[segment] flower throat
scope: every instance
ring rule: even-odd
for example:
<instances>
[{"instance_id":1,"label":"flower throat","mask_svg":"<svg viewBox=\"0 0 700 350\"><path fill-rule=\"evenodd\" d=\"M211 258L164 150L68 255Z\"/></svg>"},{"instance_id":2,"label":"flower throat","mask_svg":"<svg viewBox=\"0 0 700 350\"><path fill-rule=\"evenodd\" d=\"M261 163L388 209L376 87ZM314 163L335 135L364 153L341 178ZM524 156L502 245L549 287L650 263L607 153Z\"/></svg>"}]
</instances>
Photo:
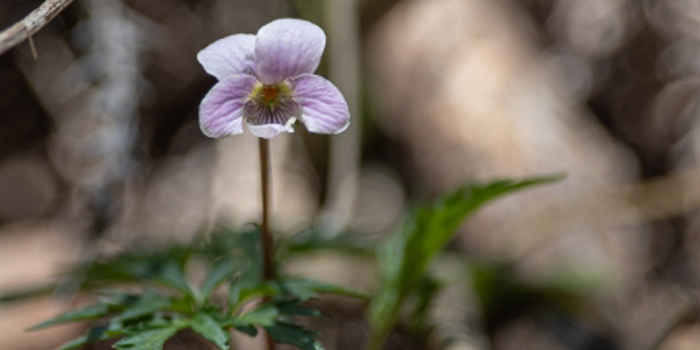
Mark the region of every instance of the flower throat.
<instances>
[{"instance_id":1,"label":"flower throat","mask_svg":"<svg viewBox=\"0 0 700 350\"><path fill-rule=\"evenodd\" d=\"M272 108L275 108L284 103L292 98L292 91L290 86L285 82L277 84L258 84L251 93L249 98Z\"/></svg>"},{"instance_id":2,"label":"flower throat","mask_svg":"<svg viewBox=\"0 0 700 350\"><path fill-rule=\"evenodd\" d=\"M280 89L278 85L263 85L261 93L262 96L265 101L270 104L274 104L277 100L280 92Z\"/></svg>"}]
</instances>

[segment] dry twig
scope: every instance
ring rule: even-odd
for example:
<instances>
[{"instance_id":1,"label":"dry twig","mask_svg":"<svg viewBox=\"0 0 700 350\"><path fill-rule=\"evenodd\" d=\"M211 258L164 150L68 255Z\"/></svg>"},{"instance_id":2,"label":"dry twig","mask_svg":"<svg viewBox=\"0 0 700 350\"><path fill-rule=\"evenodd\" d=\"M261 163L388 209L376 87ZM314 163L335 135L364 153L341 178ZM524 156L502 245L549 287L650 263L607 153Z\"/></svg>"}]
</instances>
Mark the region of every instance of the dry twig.
<instances>
[{"instance_id":1,"label":"dry twig","mask_svg":"<svg viewBox=\"0 0 700 350\"><path fill-rule=\"evenodd\" d=\"M40 7L33 11L23 19L6 29L0 32L0 54L4 53L28 39L33 35L44 27L69 5L74 1L72 0L46 0Z\"/></svg>"}]
</instances>

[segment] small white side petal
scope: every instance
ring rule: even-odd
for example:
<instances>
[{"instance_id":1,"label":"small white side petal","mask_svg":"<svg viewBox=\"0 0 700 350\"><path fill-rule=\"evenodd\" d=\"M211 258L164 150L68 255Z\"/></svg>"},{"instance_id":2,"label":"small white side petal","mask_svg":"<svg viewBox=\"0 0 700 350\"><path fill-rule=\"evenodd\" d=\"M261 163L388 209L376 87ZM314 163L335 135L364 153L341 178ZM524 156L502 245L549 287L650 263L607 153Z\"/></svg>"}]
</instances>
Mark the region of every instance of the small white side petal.
<instances>
[{"instance_id":1,"label":"small white side petal","mask_svg":"<svg viewBox=\"0 0 700 350\"><path fill-rule=\"evenodd\" d=\"M204 134L210 137L216 138L243 133L242 123L244 114L244 106L248 96L258 82L257 79L252 76L244 74L232 75L226 79L215 84L202 101L200 105L199 114L200 127Z\"/></svg>"},{"instance_id":2,"label":"small white side petal","mask_svg":"<svg viewBox=\"0 0 700 350\"><path fill-rule=\"evenodd\" d=\"M254 125L248 123L248 126L252 134L258 137L262 138L269 139L273 138L283 132L292 133L294 132L294 130L290 123L285 125L279 124L268 124Z\"/></svg>"},{"instance_id":3,"label":"small white side petal","mask_svg":"<svg viewBox=\"0 0 700 350\"><path fill-rule=\"evenodd\" d=\"M255 46L255 65L257 74L263 83L272 84L306 73L312 73L318 68L325 46L326 39L325 34L319 26L305 20L286 18L273 21L260 28L257 34Z\"/></svg>"},{"instance_id":4,"label":"small white side petal","mask_svg":"<svg viewBox=\"0 0 700 350\"><path fill-rule=\"evenodd\" d=\"M197 59L203 67L206 72L220 80L222 80L232 75L245 73L251 74L254 69L255 43L255 35L249 34L236 34L218 40L206 47L197 54Z\"/></svg>"},{"instance_id":5,"label":"small white side petal","mask_svg":"<svg viewBox=\"0 0 700 350\"><path fill-rule=\"evenodd\" d=\"M322 77L311 74L305 74L291 79L294 89L294 100L302 107L302 114L301 119L308 131L315 133L334 134L342 132L349 126L350 120L350 115L347 103L339 90L329 81Z\"/></svg>"}]
</instances>

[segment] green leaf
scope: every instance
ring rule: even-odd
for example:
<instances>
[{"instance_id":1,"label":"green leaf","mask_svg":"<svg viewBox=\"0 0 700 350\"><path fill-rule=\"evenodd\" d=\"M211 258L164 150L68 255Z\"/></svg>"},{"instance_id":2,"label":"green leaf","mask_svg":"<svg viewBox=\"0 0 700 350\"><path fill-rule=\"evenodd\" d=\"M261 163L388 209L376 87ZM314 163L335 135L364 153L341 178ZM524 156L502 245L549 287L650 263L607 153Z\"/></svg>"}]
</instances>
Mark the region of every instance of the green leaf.
<instances>
[{"instance_id":1,"label":"green leaf","mask_svg":"<svg viewBox=\"0 0 700 350\"><path fill-rule=\"evenodd\" d=\"M276 305L280 315L293 315L313 317L328 317L318 310L306 307L299 305L297 301L290 301L286 302L276 303Z\"/></svg>"},{"instance_id":2,"label":"green leaf","mask_svg":"<svg viewBox=\"0 0 700 350\"><path fill-rule=\"evenodd\" d=\"M235 279L230 283L229 294L229 308L230 312L235 311L238 306L249 297L260 295L272 295L275 291L270 291L270 287L261 279L262 273L262 248L260 242L260 233L256 226L253 231L241 232L235 232L222 228L211 234L210 242L207 243L203 249L204 254L215 259L224 256L232 258L238 266L234 269Z\"/></svg>"},{"instance_id":3,"label":"green leaf","mask_svg":"<svg viewBox=\"0 0 700 350\"><path fill-rule=\"evenodd\" d=\"M133 334L147 330L168 327L175 323L186 323L187 321L179 316L180 315L166 316L160 312L156 312L146 317L138 319L133 319L124 321L113 319L109 326L112 329L121 329L128 334Z\"/></svg>"},{"instance_id":4,"label":"green leaf","mask_svg":"<svg viewBox=\"0 0 700 350\"><path fill-rule=\"evenodd\" d=\"M145 253L140 252L123 254L107 260L94 262L88 265L79 268L73 273L84 277L86 285L112 283L118 283L128 281L152 281L183 292L189 295L193 295L184 275L184 266L191 253L188 249L180 247L170 247L161 251Z\"/></svg>"},{"instance_id":5,"label":"green leaf","mask_svg":"<svg viewBox=\"0 0 700 350\"><path fill-rule=\"evenodd\" d=\"M279 312L275 305L266 304L237 318L233 321L233 325L238 327L239 326L257 325L266 327L271 326L275 323L278 316L279 316Z\"/></svg>"},{"instance_id":6,"label":"green leaf","mask_svg":"<svg viewBox=\"0 0 700 350\"><path fill-rule=\"evenodd\" d=\"M235 260L232 256L227 256L215 262L211 267L200 289L199 298L199 302L205 301L210 295L221 283L234 274L239 268L236 264Z\"/></svg>"},{"instance_id":7,"label":"green leaf","mask_svg":"<svg viewBox=\"0 0 700 350\"><path fill-rule=\"evenodd\" d=\"M227 331L223 329L221 324L214 319L211 315L204 313L196 313L192 319L190 326L193 330L212 342L219 348L223 350L229 350L230 335Z\"/></svg>"},{"instance_id":8,"label":"green leaf","mask_svg":"<svg viewBox=\"0 0 700 350\"><path fill-rule=\"evenodd\" d=\"M195 310L195 306L192 298L186 295L186 296L179 298L175 298L171 300L170 310L176 312L180 312L178 313L189 315L187 314L192 314Z\"/></svg>"},{"instance_id":9,"label":"green leaf","mask_svg":"<svg viewBox=\"0 0 700 350\"><path fill-rule=\"evenodd\" d=\"M139 318L153 313L157 311L170 308L172 302L170 298L154 292L146 292L139 300L133 303L133 305L126 307L122 313L116 317L116 321L121 321Z\"/></svg>"},{"instance_id":10,"label":"green leaf","mask_svg":"<svg viewBox=\"0 0 700 350\"><path fill-rule=\"evenodd\" d=\"M177 323L177 327L183 327L187 325L181 320L172 321L164 318L159 314L154 314L149 320L136 320L130 317L116 317L110 320L109 325L102 325L91 328L89 332L85 335L75 339L61 346L58 350L68 350L81 348L85 345L96 341L123 336L128 334L133 335L157 328L170 327ZM128 296L121 295L119 300L129 300L133 296L127 295Z\"/></svg>"},{"instance_id":11,"label":"green leaf","mask_svg":"<svg viewBox=\"0 0 700 350\"><path fill-rule=\"evenodd\" d=\"M67 350L78 349L91 342L88 338L87 336L81 336L68 342L60 346L57 350Z\"/></svg>"},{"instance_id":12,"label":"green leaf","mask_svg":"<svg viewBox=\"0 0 700 350\"><path fill-rule=\"evenodd\" d=\"M433 298L441 286L439 282L432 278L426 276L420 283L415 295L415 304L413 308L412 315L410 318L410 326L412 330L412 333L417 334L427 335L430 329L430 327L427 322L427 315Z\"/></svg>"},{"instance_id":13,"label":"green leaf","mask_svg":"<svg viewBox=\"0 0 700 350\"><path fill-rule=\"evenodd\" d=\"M240 304L253 297L268 296L279 294L279 289L276 285L261 281L246 280L236 280L231 283L229 291L229 303L231 308L233 309L239 306Z\"/></svg>"},{"instance_id":14,"label":"green leaf","mask_svg":"<svg viewBox=\"0 0 700 350\"><path fill-rule=\"evenodd\" d=\"M375 244L371 238L362 236L367 233L352 231L343 232L340 234L329 235L323 231L323 228L318 226L312 226L301 231L291 236L284 247L291 253L306 253L318 250L331 250L352 255L365 256L372 256L376 253Z\"/></svg>"},{"instance_id":15,"label":"green leaf","mask_svg":"<svg viewBox=\"0 0 700 350\"><path fill-rule=\"evenodd\" d=\"M385 244L379 255L379 261L382 272L382 282L368 310L369 321L374 333L369 349L377 350L382 348L397 319L399 310L408 297L415 292L424 279L429 263L447 244L452 238L455 231L462 222L484 204L505 194L532 186L561 180L562 176L531 178L523 181L498 181L483 185L476 183L468 184L445 196L431 206L419 207L412 216L408 217L401 229Z\"/></svg>"},{"instance_id":16,"label":"green leaf","mask_svg":"<svg viewBox=\"0 0 700 350\"><path fill-rule=\"evenodd\" d=\"M82 309L73 311L69 311L58 316L50 320L43 322L28 329L28 331L33 331L67 323L95 319L103 317L115 311L115 304L110 304L101 302L93 305L88 306Z\"/></svg>"},{"instance_id":17,"label":"green leaf","mask_svg":"<svg viewBox=\"0 0 700 350\"><path fill-rule=\"evenodd\" d=\"M319 294L330 294L353 297L368 300L369 298L367 295L355 290L348 288L323 282L310 279L298 278L286 278L279 281L280 288L284 291L303 301L316 297Z\"/></svg>"},{"instance_id":18,"label":"green leaf","mask_svg":"<svg viewBox=\"0 0 700 350\"><path fill-rule=\"evenodd\" d=\"M60 346L57 350L67 350L78 349L89 343L99 340L103 340L105 339L123 334L123 333L116 334L115 335L113 331L112 334L108 333L108 327L104 326L97 326L99 327L94 327L89 331L87 335L82 336Z\"/></svg>"},{"instance_id":19,"label":"green leaf","mask_svg":"<svg viewBox=\"0 0 700 350\"><path fill-rule=\"evenodd\" d=\"M89 344L93 340L89 340L87 336L81 336L60 346L57 350L70 350L82 348L85 345Z\"/></svg>"},{"instance_id":20,"label":"green leaf","mask_svg":"<svg viewBox=\"0 0 700 350\"><path fill-rule=\"evenodd\" d=\"M181 291L189 295L193 294L188 282L184 274L184 269L182 265L175 261L168 261L163 269L160 274L154 279L168 286L172 287Z\"/></svg>"},{"instance_id":21,"label":"green leaf","mask_svg":"<svg viewBox=\"0 0 700 350\"><path fill-rule=\"evenodd\" d=\"M100 291L98 295L99 295L100 299L108 303L114 304L125 305L130 305L140 300L143 296L139 294L129 294L116 291L107 290L103 291Z\"/></svg>"},{"instance_id":22,"label":"green leaf","mask_svg":"<svg viewBox=\"0 0 700 350\"><path fill-rule=\"evenodd\" d=\"M255 326L249 325L241 325L237 326L234 326L237 330L242 332L252 337L256 337L258 333L257 329Z\"/></svg>"},{"instance_id":23,"label":"green leaf","mask_svg":"<svg viewBox=\"0 0 700 350\"><path fill-rule=\"evenodd\" d=\"M104 300L79 310L69 311L54 318L32 327L27 330L32 331L62 324L95 319L121 312L123 313L114 318L114 321L119 322L148 315L158 310L165 309L170 306L170 298L164 296L153 292L148 292L141 297L134 295L112 293L104 295Z\"/></svg>"},{"instance_id":24,"label":"green leaf","mask_svg":"<svg viewBox=\"0 0 700 350\"><path fill-rule=\"evenodd\" d=\"M162 350L163 346L167 340L173 336L180 330L188 326L188 322L181 320L177 320L164 327L159 328L131 331L129 336L122 339L113 345L114 349L121 350Z\"/></svg>"},{"instance_id":25,"label":"green leaf","mask_svg":"<svg viewBox=\"0 0 700 350\"><path fill-rule=\"evenodd\" d=\"M284 344L289 344L297 347L303 350L325 350L319 341L315 339L317 333L305 329L295 324L282 322L278 322L274 325L266 328L267 332L276 342Z\"/></svg>"},{"instance_id":26,"label":"green leaf","mask_svg":"<svg viewBox=\"0 0 700 350\"><path fill-rule=\"evenodd\" d=\"M301 301L316 297L320 294L332 294L353 297L368 300L368 296L362 293L352 289L315 280L299 278L283 278L279 280L270 282L249 280L245 281L236 280L231 283L229 299L232 310L239 307L244 302L254 297L282 295L290 296Z\"/></svg>"},{"instance_id":27,"label":"green leaf","mask_svg":"<svg viewBox=\"0 0 700 350\"><path fill-rule=\"evenodd\" d=\"M240 275L237 278L241 281L259 281L262 274L262 248L260 242L260 233L256 226L253 230L242 232L236 232L226 229L220 229L210 235L210 240L203 249L203 253L211 259L214 260L229 256L233 258L239 266Z\"/></svg>"}]
</instances>

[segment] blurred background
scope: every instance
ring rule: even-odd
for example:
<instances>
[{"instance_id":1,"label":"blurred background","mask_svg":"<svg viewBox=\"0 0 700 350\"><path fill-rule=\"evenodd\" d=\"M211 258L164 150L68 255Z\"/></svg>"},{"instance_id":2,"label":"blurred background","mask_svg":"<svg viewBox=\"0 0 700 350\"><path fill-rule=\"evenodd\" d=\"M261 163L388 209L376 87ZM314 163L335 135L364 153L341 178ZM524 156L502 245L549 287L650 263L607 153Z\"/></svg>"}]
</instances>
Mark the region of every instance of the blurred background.
<instances>
[{"instance_id":1,"label":"blurred background","mask_svg":"<svg viewBox=\"0 0 700 350\"><path fill-rule=\"evenodd\" d=\"M700 349L700 39L700 0L77 0L33 38L38 58L26 42L0 57L0 296L53 282L60 267L83 259L117 253L135 245L186 242L220 222L237 227L258 219L260 209L257 148L252 134L218 140L207 139L198 129L198 104L215 81L196 61L197 52L218 38L235 33L255 33L263 24L280 17L301 17L323 26L329 39L320 72L343 91L352 111L352 127L338 138L309 134L302 128L273 140L273 223L280 235L298 231L313 222L325 225L329 235L350 228L369 241L384 238L412 204L430 199L472 178L484 180L564 172L569 176L562 182L513 195L485 208L465 224L436 269L455 282L438 295L430 314L437 327L428 340L428 349ZM29 334L23 329L69 308L67 301L48 297L0 304L0 350L49 350L81 333L81 326L66 326ZM323 252L290 261L289 270L371 290L376 277L372 262ZM366 333L361 311L338 300L332 303L335 326L319 325L327 349L359 349L356 339ZM453 263L464 258L488 265L478 273L491 273L498 307L485 307L474 280ZM35 0L0 0L0 28L8 27L42 4ZM515 266L515 276L498 274L490 264L504 261ZM416 344L399 335L387 349L413 349ZM568 282L566 296L550 292L552 280ZM565 307L570 296L588 305L574 312ZM256 348L256 344L242 340L241 348Z\"/></svg>"}]
</instances>

